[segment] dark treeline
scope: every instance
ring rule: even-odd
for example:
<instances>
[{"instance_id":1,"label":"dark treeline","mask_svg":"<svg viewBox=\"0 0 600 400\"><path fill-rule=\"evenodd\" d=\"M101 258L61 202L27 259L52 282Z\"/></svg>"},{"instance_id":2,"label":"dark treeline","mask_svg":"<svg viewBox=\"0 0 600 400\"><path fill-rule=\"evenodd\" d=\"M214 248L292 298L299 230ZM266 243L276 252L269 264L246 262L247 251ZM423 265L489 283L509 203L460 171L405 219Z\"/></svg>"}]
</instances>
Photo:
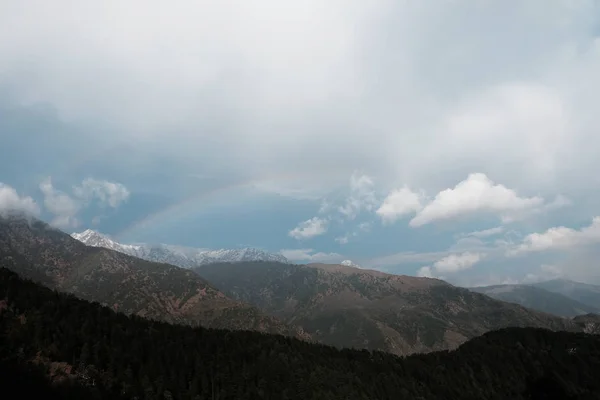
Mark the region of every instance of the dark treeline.
<instances>
[{"instance_id":1,"label":"dark treeline","mask_svg":"<svg viewBox=\"0 0 600 400\"><path fill-rule=\"evenodd\" d=\"M2 394L15 393L13 398L165 399L413 399L600 399L600 337L577 333L555 332L530 328L510 328L488 333L465 344L455 351L434 353L400 358L386 353L337 349L281 336L247 332L235 332L171 325L118 314L108 308L47 289L0 268L0 381Z\"/></svg>"}]
</instances>

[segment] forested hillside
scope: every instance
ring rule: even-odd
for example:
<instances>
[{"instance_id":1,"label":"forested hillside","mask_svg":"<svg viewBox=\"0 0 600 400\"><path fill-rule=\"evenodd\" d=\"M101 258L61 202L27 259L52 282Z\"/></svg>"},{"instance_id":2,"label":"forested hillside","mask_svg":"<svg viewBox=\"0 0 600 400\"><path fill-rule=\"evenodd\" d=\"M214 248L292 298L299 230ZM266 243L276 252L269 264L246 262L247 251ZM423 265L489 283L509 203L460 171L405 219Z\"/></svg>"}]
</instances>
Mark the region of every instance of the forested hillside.
<instances>
[{"instance_id":1,"label":"forested hillside","mask_svg":"<svg viewBox=\"0 0 600 400\"><path fill-rule=\"evenodd\" d=\"M488 333L470 341L454 352L439 352L402 358L386 353L339 349L282 336L252 332L216 330L168 324L117 313L111 309L51 290L20 278L11 271L0 269L0 357L2 368L0 379L3 388L17 389L17 393L30 393L37 390L37 397L58 398L219 399L530 399L554 398L593 399L600 397L600 381L596 378L600 367L600 337L579 333L556 332L531 328L511 328ZM56 390L52 395L41 394L52 389L41 385L40 368Z\"/></svg>"}]
</instances>

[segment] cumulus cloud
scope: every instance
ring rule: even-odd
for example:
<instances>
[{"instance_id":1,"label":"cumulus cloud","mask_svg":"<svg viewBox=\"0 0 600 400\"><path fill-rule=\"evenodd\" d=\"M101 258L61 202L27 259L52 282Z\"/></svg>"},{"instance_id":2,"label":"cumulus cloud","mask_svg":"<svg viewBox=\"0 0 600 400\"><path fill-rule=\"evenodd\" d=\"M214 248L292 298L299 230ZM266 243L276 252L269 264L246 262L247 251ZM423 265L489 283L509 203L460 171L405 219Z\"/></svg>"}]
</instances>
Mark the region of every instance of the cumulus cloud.
<instances>
[{"instance_id":1,"label":"cumulus cloud","mask_svg":"<svg viewBox=\"0 0 600 400\"><path fill-rule=\"evenodd\" d=\"M113 208L117 208L122 203L128 200L130 194L127 188L123 184L102 180L88 178L83 180L80 186L74 186L74 195L86 201L89 201L95 198L99 200L100 204L104 206L108 205Z\"/></svg>"},{"instance_id":2,"label":"cumulus cloud","mask_svg":"<svg viewBox=\"0 0 600 400\"><path fill-rule=\"evenodd\" d=\"M473 173L453 188L444 190L438 193L433 200L424 207L409 223L411 227L419 227L436 221L459 218L469 214L484 212L498 214L504 218L508 218L538 208L544 204L544 199L540 197L521 197L514 191L500 184L495 184L483 173Z\"/></svg>"},{"instance_id":3,"label":"cumulus cloud","mask_svg":"<svg viewBox=\"0 0 600 400\"><path fill-rule=\"evenodd\" d=\"M471 268L482 259L484 255L480 253L474 253L466 252L461 254L452 254L437 261L433 264L433 268L438 272L443 273L452 273Z\"/></svg>"},{"instance_id":4,"label":"cumulus cloud","mask_svg":"<svg viewBox=\"0 0 600 400\"><path fill-rule=\"evenodd\" d=\"M506 253L509 255L516 255L524 253L545 251L550 250L572 250L583 246L587 246L600 243L600 217L594 217L590 225L582 228L578 230L562 226L550 228L544 232L540 233L531 233L523 238L522 243L511 249Z\"/></svg>"},{"instance_id":5,"label":"cumulus cloud","mask_svg":"<svg viewBox=\"0 0 600 400\"><path fill-rule=\"evenodd\" d=\"M298 226L290 231L289 231L288 235L298 240L307 239L317 236L321 235L327 232L328 226L328 222L326 219L322 219L318 217L314 217L298 224Z\"/></svg>"},{"instance_id":6,"label":"cumulus cloud","mask_svg":"<svg viewBox=\"0 0 600 400\"><path fill-rule=\"evenodd\" d=\"M450 254L438 260L430 266L421 267L417 272L417 276L426 277L433 277L444 278L438 274L454 273L472 268L476 264L484 258L486 254L480 253L465 252L460 254Z\"/></svg>"},{"instance_id":7,"label":"cumulus cloud","mask_svg":"<svg viewBox=\"0 0 600 400\"><path fill-rule=\"evenodd\" d=\"M531 215L543 213L571 204L570 200L562 195L556 196L555 200L549 203L539 196L529 197L521 197L515 191L501 184L496 184L483 173L472 173L454 187L440 191L432 200L423 204L426 195L416 193L406 186L400 189L393 190L385 199L376 212L381 218L384 223L391 223L404 216L412 214L417 214L410 220L409 225L413 227L418 227L439 221L459 219L474 214L495 214L505 223L513 222ZM471 236L494 235L501 232L503 228L499 227L484 231L470 233Z\"/></svg>"},{"instance_id":8,"label":"cumulus cloud","mask_svg":"<svg viewBox=\"0 0 600 400\"><path fill-rule=\"evenodd\" d=\"M47 210L54 215L54 219L51 221L51 225L65 229L79 227L79 221L76 217L82 206L79 202L67 194L54 188L50 176L38 185L44 197L44 205Z\"/></svg>"},{"instance_id":9,"label":"cumulus cloud","mask_svg":"<svg viewBox=\"0 0 600 400\"><path fill-rule=\"evenodd\" d=\"M101 206L109 206L112 208L116 208L129 197L129 192L124 185L117 183L89 178L83 180L81 184L73 187L73 193L69 194L55 188L50 176L40 183L39 188L44 197L44 205L47 211L54 215L51 224L53 226L64 229L77 228L81 222L77 216L80 211L90 206L92 201L97 200ZM92 221L93 224L97 224L103 216L95 216Z\"/></svg>"},{"instance_id":10,"label":"cumulus cloud","mask_svg":"<svg viewBox=\"0 0 600 400\"><path fill-rule=\"evenodd\" d=\"M334 263L338 263L345 259L343 256L337 253L332 253L316 252L312 249L308 248L309 249L284 249L280 250L280 253L289 260L292 261L304 262L306 261L311 262Z\"/></svg>"},{"instance_id":11,"label":"cumulus cloud","mask_svg":"<svg viewBox=\"0 0 600 400\"><path fill-rule=\"evenodd\" d=\"M403 216L414 213L422 209L421 198L423 197L404 186L403 188L394 190L386 197L382 204L377 210L376 212L381 218L384 223L391 223Z\"/></svg>"},{"instance_id":12,"label":"cumulus cloud","mask_svg":"<svg viewBox=\"0 0 600 400\"><path fill-rule=\"evenodd\" d=\"M40 209L34 199L28 196L20 196L16 190L10 186L0 182L0 216L5 216L14 212L24 213L30 215L39 215Z\"/></svg>"},{"instance_id":13,"label":"cumulus cloud","mask_svg":"<svg viewBox=\"0 0 600 400\"><path fill-rule=\"evenodd\" d=\"M419 269L417 272L417 276L420 277L433 278L433 272L430 266L425 266L420 268Z\"/></svg>"}]
</instances>

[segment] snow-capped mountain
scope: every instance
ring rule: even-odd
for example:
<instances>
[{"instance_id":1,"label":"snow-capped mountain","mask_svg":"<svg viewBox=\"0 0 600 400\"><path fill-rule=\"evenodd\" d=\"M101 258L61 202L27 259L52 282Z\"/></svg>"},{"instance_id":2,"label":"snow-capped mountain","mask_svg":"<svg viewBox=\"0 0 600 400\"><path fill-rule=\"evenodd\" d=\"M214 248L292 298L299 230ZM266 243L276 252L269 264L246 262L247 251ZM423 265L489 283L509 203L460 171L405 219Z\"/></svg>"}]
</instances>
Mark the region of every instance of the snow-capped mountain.
<instances>
[{"instance_id":1,"label":"snow-capped mountain","mask_svg":"<svg viewBox=\"0 0 600 400\"><path fill-rule=\"evenodd\" d=\"M224 249L214 250L193 248L173 245L157 244L125 244L119 243L98 232L89 229L83 232L70 234L72 237L89 246L100 247L106 248L151 261L171 264L185 268L190 268L206 264L221 262L264 261L273 261L285 263L290 263L283 255L271 253L253 248L231 249Z\"/></svg>"}]
</instances>

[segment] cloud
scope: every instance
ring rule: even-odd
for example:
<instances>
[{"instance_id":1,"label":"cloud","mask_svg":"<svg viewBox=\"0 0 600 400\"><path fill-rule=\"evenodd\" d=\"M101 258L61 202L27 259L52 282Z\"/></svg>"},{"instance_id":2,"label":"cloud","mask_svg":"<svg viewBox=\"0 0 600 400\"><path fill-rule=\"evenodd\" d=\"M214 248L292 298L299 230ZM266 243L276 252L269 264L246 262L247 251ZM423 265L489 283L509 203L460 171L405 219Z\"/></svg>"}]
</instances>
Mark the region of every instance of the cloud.
<instances>
[{"instance_id":1,"label":"cloud","mask_svg":"<svg viewBox=\"0 0 600 400\"><path fill-rule=\"evenodd\" d=\"M288 235L298 240L307 239L317 236L321 235L327 232L328 226L328 222L326 219L322 219L318 217L314 217L298 224L298 226L290 231L289 231Z\"/></svg>"},{"instance_id":2,"label":"cloud","mask_svg":"<svg viewBox=\"0 0 600 400\"><path fill-rule=\"evenodd\" d=\"M44 205L47 210L54 215L54 219L50 222L53 226L66 229L71 228L75 228L79 226L79 221L76 217L82 206L79 202L71 197L67 194L54 188L50 176L38 185L44 197Z\"/></svg>"},{"instance_id":3,"label":"cloud","mask_svg":"<svg viewBox=\"0 0 600 400\"><path fill-rule=\"evenodd\" d=\"M424 266L424 267L419 268L416 275L419 277L432 278L434 277L433 274L432 268L428 266Z\"/></svg>"},{"instance_id":4,"label":"cloud","mask_svg":"<svg viewBox=\"0 0 600 400\"><path fill-rule=\"evenodd\" d=\"M569 251L583 246L587 246L600 243L600 217L594 217L590 225L582 228L578 230L562 226L550 228L544 232L540 233L532 233L526 236L518 246L509 250L506 255L512 256L525 253L534 252L540 252L550 250L560 250Z\"/></svg>"},{"instance_id":5,"label":"cloud","mask_svg":"<svg viewBox=\"0 0 600 400\"><path fill-rule=\"evenodd\" d=\"M345 259L343 256L337 253L332 253L316 252L312 249L284 249L280 250L280 253L289 260L294 261L322 262L323 263L338 263Z\"/></svg>"},{"instance_id":6,"label":"cloud","mask_svg":"<svg viewBox=\"0 0 600 400\"><path fill-rule=\"evenodd\" d=\"M497 227L496 227L478 231L474 231L466 234L464 236L468 237L481 238L486 238L497 235L504 232L505 228L501 226Z\"/></svg>"},{"instance_id":7,"label":"cloud","mask_svg":"<svg viewBox=\"0 0 600 400\"><path fill-rule=\"evenodd\" d=\"M40 209L34 199L28 196L20 196L15 189L10 186L0 182L0 215L4 216L13 212L21 212L30 215L38 216L40 212Z\"/></svg>"},{"instance_id":8,"label":"cloud","mask_svg":"<svg viewBox=\"0 0 600 400\"><path fill-rule=\"evenodd\" d=\"M334 240L338 243L343 245L348 243L349 241L349 235L345 235L345 236L336 237Z\"/></svg>"},{"instance_id":9,"label":"cloud","mask_svg":"<svg viewBox=\"0 0 600 400\"><path fill-rule=\"evenodd\" d=\"M564 272L561 267L554 265L546 264L542 264L537 271L525 274L527 275L522 279L521 283L533 283L545 281L555 279L561 278L565 276Z\"/></svg>"},{"instance_id":10,"label":"cloud","mask_svg":"<svg viewBox=\"0 0 600 400\"><path fill-rule=\"evenodd\" d=\"M486 254L480 253L465 252L460 254L450 254L438 260L430 266L425 266L418 269L417 276L431 278L436 277L439 279L445 279L440 274L454 273L472 268L476 264L484 258Z\"/></svg>"},{"instance_id":11,"label":"cloud","mask_svg":"<svg viewBox=\"0 0 600 400\"><path fill-rule=\"evenodd\" d=\"M372 226L372 223L368 222L361 222L356 228L356 229L342 236L338 237L337 236L334 240L338 243L342 245L347 244L350 240L350 239L358 237L361 233L365 233L370 231Z\"/></svg>"},{"instance_id":12,"label":"cloud","mask_svg":"<svg viewBox=\"0 0 600 400\"><path fill-rule=\"evenodd\" d=\"M376 212L381 218L384 223L391 223L404 216L411 214L417 214L410 220L409 225L413 227L418 227L438 221L459 219L469 215L486 213L498 215L504 223L513 222L531 215L547 212L571 204L571 201L562 195L556 196L555 200L549 203L545 203L544 199L538 196L530 197L521 197L513 190L508 188L501 184L496 184L483 173L472 173L454 187L440 191L432 200L424 205L425 195L416 193L406 186L400 189L393 190L385 199L383 203ZM503 228L499 227L477 233L473 232L469 235L493 235L499 233Z\"/></svg>"},{"instance_id":13,"label":"cloud","mask_svg":"<svg viewBox=\"0 0 600 400\"><path fill-rule=\"evenodd\" d=\"M339 207L338 211L346 217L347 219L352 220L364 209L371 212L377 203L377 202L373 188L374 184L372 178L364 174L360 175L356 172L352 174L350 181L350 195L346 200L345 204Z\"/></svg>"},{"instance_id":14,"label":"cloud","mask_svg":"<svg viewBox=\"0 0 600 400\"><path fill-rule=\"evenodd\" d=\"M411 251L406 251L390 255L373 258L367 264L372 267L383 267L406 264L421 263L429 263L439 259L449 254L448 251L417 252Z\"/></svg>"},{"instance_id":15,"label":"cloud","mask_svg":"<svg viewBox=\"0 0 600 400\"><path fill-rule=\"evenodd\" d=\"M80 211L90 206L92 201L97 200L101 206L108 206L115 209L129 198L129 192L125 186L119 183L112 182L87 178L82 181L80 185L73 187L73 194L71 195L55 188L50 176L40 183L39 187L44 197L44 205L47 211L54 215L51 224L53 226L64 229L77 228L81 223L77 216ZM97 216L92 219L92 224L97 224L103 216Z\"/></svg>"},{"instance_id":16,"label":"cloud","mask_svg":"<svg viewBox=\"0 0 600 400\"><path fill-rule=\"evenodd\" d=\"M438 272L443 273L452 273L471 268L483 258L484 258L484 254L478 253L474 253L466 252L461 254L452 254L445 257L437 261L433 264L433 268Z\"/></svg>"},{"instance_id":17,"label":"cloud","mask_svg":"<svg viewBox=\"0 0 600 400\"><path fill-rule=\"evenodd\" d=\"M575 205L566 217L575 220L599 214L600 181L596 172L600 167L597 105L600 101L600 40L595 1L478 2L459 0L441 2L434 7L418 1L360 0L305 1L286 4L272 0L216 2L177 0L168 3L108 0L93 6L82 2L6 0L0 14L0 125L12 135L2 138L2 148L9 156L0 158L0 170L21 175L22 180L3 178L8 182L39 183L39 174L61 177L67 196L88 204L65 188L80 184L80 178L105 173L143 196L148 190L175 204L194 193L210 192L217 181L226 188L231 182L252 183L260 192L280 194L311 203L336 195L355 171L364 171L373 183L369 188L381 202L372 208L383 222L413 218L412 226L464 220L469 216L498 217L503 224L535 214L536 219L561 203L558 193L566 193ZM491 188L513 200L546 199L540 204L521 208L497 203L488 197L479 203L470 195L465 199L455 185L475 171L494 179ZM400 254L377 258L384 263L420 259L429 265L455 249L434 257L441 236L433 238L416 253L410 253L399 226L391 228ZM331 224L345 218L366 210L349 194L317 216ZM401 190L433 196L406 202ZM392 243L381 240L368 250L374 255ZM190 180L189 176L208 172L215 180ZM445 193L452 204L436 202L437 193ZM233 195L239 207L247 206L246 197ZM339 237L351 235L353 231L345 226ZM151 228L166 229L157 218ZM478 243L462 241L463 250Z\"/></svg>"},{"instance_id":18,"label":"cloud","mask_svg":"<svg viewBox=\"0 0 600 400\"><path fill-rule=\"evenodd\" d=\"M74 187L74 195L86 201L89 201L95 198L99 200L100 204L104 206L108 205L113 208L117 208L122 203L128 200L130 194L127 188L123 184L101 180L89 178L83 180L80 186Z\"/></svg>"},{"instance_id":19,"label":"cloud","mask_svg":"<svg viewBox=\"0 0 600 400\"><path fill-rule=\"evenodd\" d=\"M313 180L310 192L326 191L359 168L388 189L405 185L435 192L473 171L482 171L512 188L534 188L535 193L584 191L599 164L594 150L600 141L596 136L600 57L595 2L487 2L475 8L467 0L448 1L431 10L417 2L310 0L284 6L272 0L262 0L252 6L240 1L216 2L174 0L167 8L156 2L133 1L126 3L108 0L99 8L70 2L10 1L0 16L0 86L11 107L33 107L42 103L54 111L60 122L76 128L70 134L99 142L136 147L127 157L109 159L113 169L136 176L128 166L181 169L188 175L211 171L231 179L270 181L262 188L281 193L300 172ZM302 196L302 184L286 191L295 196ZM95 162L107 157L89 146ZM48 146L59 147L62 141L49 141ZM159 167L155 154L162 154ZM59 12L68 6L70 13Z\"/></svg>"},{"instance_id":20,"label":"cloud","mask_svg":"<svg viewBox=\"0 0 600 400\"><path fill-rule=\"evenodd\" d=\"M384 223L390 223L394 222L399 218L406 215L414 213L422 209L421 196L411 190L407 187L403 187L403 188L392 191L385 199L382 205L378 208L376 212L381 218Z\"/></svg>"},{"instance_id":21,"label":"cloud","mask_svg":"<svg viewBox=\"0 0 600 400\"><path fill-rule=\"evenodd\" d=\"M504 218L511 217L538 208L544 204L544 200L540 197L519 197L516 192L500 184L495 184L483 173L472 173L463 181L459 183L452 189L447 189L438 193L432 201L428 204L410 221L409 226L418 227L437 221L459 218L469 214L480 213L491 213L498 214Z\"/></svg>"},{"instance_id":22,"label":"cloud","mask_svg":"<svg viewBox=\"0 0 600 400\"><path fill-rule=\"evenodd\" d=\"M519 277L513 277L499 276L495 274L491 274L485 278L472 281L467 283L465 282L463 286L468 287L475 287L497 285L529 284L566 277L563 269L557 266L548 264L543 264L524 275Z\"/></svg>"}]
</instances>

